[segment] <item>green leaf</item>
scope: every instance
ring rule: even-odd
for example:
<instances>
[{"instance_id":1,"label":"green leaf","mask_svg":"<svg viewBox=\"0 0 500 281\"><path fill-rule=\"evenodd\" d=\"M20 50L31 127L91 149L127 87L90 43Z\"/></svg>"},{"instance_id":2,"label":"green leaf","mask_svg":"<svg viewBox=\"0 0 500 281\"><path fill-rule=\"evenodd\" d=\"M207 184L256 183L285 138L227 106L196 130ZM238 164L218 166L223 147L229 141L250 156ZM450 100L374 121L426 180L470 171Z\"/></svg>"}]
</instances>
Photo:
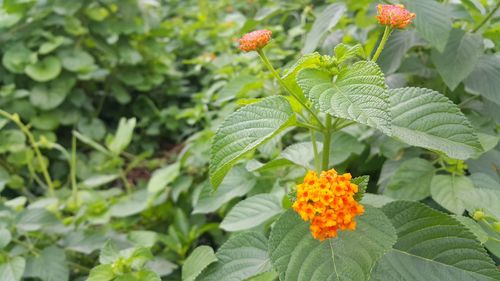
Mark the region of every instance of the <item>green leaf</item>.
<instances>
[{"instance_id":1,"label":"green leaf","mask_svg":"<svg viewBox=\"0 0 500 281\"><path fill-rule=\"evenodd\" d=\"M210 281L222 281L243 280L271 270L271 266L268 254L267 240L265 236L256 232L246 232L231 237L227 242L222 245L216 254L218 261L207 268L197 280Z\"/></svg>"},{"instance_id":2,"label":"green leaf","mask_svg":"<svg viewBox=\"0 0 500 281\"><path fill-rule=\"evenodd\" d=\"M105 185L114 181L119 178L119 174L108 174L106 175L99 175L91 176L85 179L81 184L84 188L88 188L92 189L101 186Z\"/></svg>"},{"instance_id":3,"label":"green leaf","mask_svg":"<svg viewBox=\"0 0 500 281\"><path fill-rule=\"evenodd\" d=\"M69 269L66 263L66 256L64 250L61 249L54 246L51 246L43 250L39 256L27 258L26 268L24 273L24 277L40 278L43 281L65 281L69 280Z\"/></svg>"},{"instance_id":4,"label":"green leaf","mask_svg":"<svg viewBox=\"0 0 500 281\"><path fill-rule=\"evenodd\" d=\"M0 155L1 153L10 152L15 152L20 151L25 148L25 144L26 138L25 134L21 131L17 129L8 129L4 130L0 130Z\"/></svg>"},{"instance_id":5,"label":"green leaf","mask_svg":"<svg viewBox=\"0 0 500 281\"><path fill-rule=\"evenodd\" d=\"M253 228L266 222L283 211L281 204L281 198L274 194L258 194L237 203L224 218L220 225L221 228L227 231L239 231Z\"/></svg>"},{"instance_id":6,"label":"green leaf","mask_svg":"<svg viewBox=\"0 0 500 281\"><path fill-rule=\"evenodd\" d=\"M59 222L54 214L50 212L45 209L33 208L29 209L24 209L18 216L16 222L16 226L19 231L29 232L33 231L37 231L43 228L48 228L56 226L60 223Z\"/></svg>"},{"instance_id":7,"label":"green leaf","mask_svg":"<svg viewBox=\"0 0 500 281\"><path fill-rule=\"evenodd\" d=\"M149 193L157 193L162 191L179 176L180 170L180 162L175 163L162 168L155 171L149 180L147 188Z\"/></svg>"},{"instance_id":8,"label":"green leaf","mask_svg":"<svg viewBox=\"0 0 500 281\"><path fill-rule=\"evenodd\" d=\"M233 113L226 119L218 130L213 140L210 153L210 180L213 187L217 189L224 177L234 164L243 156L271 138L293 123L295 116L287 99L281 96L272 96L255 103L246 106Z\"/></svg>"},{"instance_id":9,"label":"green leaf","mask_svg":"<svg viewBox=\"0 0 500 281\"><path fill-rule=\"evenodd\" d=\"M361 155L366 146L356 138L344 132L340 131L333 134L331 140L330 154L330 158L329 162L332 165L338 165L349 159L353 155Z\"/></svg>"},{"instance_id":10,"label":"green leaf","mask_svg":"<svg viewBox=\"0 0 500 281\"><path fill-rule=\"evenodd\" d=\"M283 82L295 93L302 93L299 97L304 99L302 91L297 82L297 75L300 70L307 68L313 68L320 65L321 61L322 61L320 53L314 52L316 53L307 54L303 56L298 60L289 68L285 71L282 77Z\"/></svg>"},{"instance_id":11,"label":"green leaf","mask_svg":"<svg viewBox=\"0 0 500 281\"><path fill-rule=\"evenodd\" d=\"M401 88L389 90L391 106L392 122L392 130L393 136L408 144L442 152L451 158L466 159L475 155L481 150L481 146L469 122L457 106L445 96L435 91L429 89L415 88Z\"/></svg>"},{"instance_id":12,"label":"green leaf","mask_svg":"<svg viewBox=\"0 0 500 281\"><path fill-rule=\"evenodd\" d=\"M484 211L486 215L496 218L498 220L500 220L500 191L495 190L491 189L480 189L476 188L474 189L460 190L457 195L464 203L465 207L469 213L473 213L475 210L480 209Z\"/></svg>"},{"instance_id":13,"label":"green leaf","mask_svg":"<svg viewBox=\"0 0 500 281\"><path fill-rule=\"evenodd\" d=\"M388 40L385 47L382 52L378 60L378 63L386 75L392 74L398 70L408 50L415 46L423 45L425 43L423 41L414 30L395 30L391 35Z\"/></svg>"},{"instance_id":14,"label":"green leaf","mask_svg":"<svg viewBox=\"0 0 500 281\"><path fill-rule=\"evenodd\" d=\"M449 9L445 7L440 3L435 0L420 0L416 1L408 0L403 0L404 3L409 11L417 15L413 21L419 34L425 39L429 41L435 48L441 52L444 50L450 33L452 29L452 24L451 17L449 13Z\"/></svg>"},{"instance_id":15,"label":"green leaf","mask_svg":"<svg viewBox=\"0 0 500 281\"><path fill-rule=\"evenodd\" d=\"M36 84L32 89L30 95L30 102L35 106L43 110L50 110L55 108L63 102L70 91L76 83L76 79L71 76L63 76L56 80L51 81L50 83Z\"/></svg>"},{"instance_id":16,"label":"green leaf","mask_svg":"<svg viewBox=\"0 0 500 281\"><path fill-rule=\"evenodd\" d=\"M212 263L217 261L217 258L212 248L208 246L200 246L193 250L193 251L186 260L182 268L182 281L195 281L202 271Z\"/></svg>"},{"instance_id":17,"label":"green leaf","mask_svg":"<svg viewBox=\"0 0 500 281\"><path fill-rule=\"evenodd\" d=\"M372 280L388 281L443 280L499 280L500 274L493 262L471 233L459 222L453 218L417 202L398 201L385 205L382 209L392 222L398 234L398 240L393 249L380 260L372 275Z\"/></svg>"},{"instance_id":18,"label":"green leaf","mask_svg":"<svg viewBox=\"0 0 500 281\"><path fill-rule=\"evenodd\" d=\"M28 65L25 69L25 73L31 78L36 81L40 82L44 82L52 80L56 78L61 72L61 64L58 58L54 56L48 56L41 60L36 63Z\"/></svg>"},{"instance_id":19,"label":"green leaf","mask_svg":"<svg viewBox=\"0 0 500 281\"><path fill-rule=\"evenodd\" d=\"M432 178L431 187L431 194L433 199L442 206L448 210L456 214L461 215L465 210L466 206L464 201L460 198L460 193L468 191L472 191L474 188L472 183L469 178L464 176L444 175L437 175Z\"/></svg>"},{"instance_id":20,"label":"green leaf","mask_svg":"<svg viewBox=\"0 0 500 281\"><path fill-rule=\"evenodd\" d=\"M403 162L397 169L394 175L390 180L384 192L384 194L393 198L418 201L430 196L430 189L431 183L435 170L433 166L429 161L419 158L412 158Z\"/></svg>"},{"instance_id":21,"label":"green leaf","mask_svg":"<svg viewBox=\"0 0 500 281\"><path fill-rule=\"evenodd\" d=\"M11 72L18 74L24 73L26 66L37 62L37 55L23 45L21 44L16 44L6 50L4 54L2 59L2 63L5 68Z\"/></svg>"},{"instance_id":22,"label":"green leaf","mask_svg":"<svg viewBox=\"0 0 500 281\"><path fill-rule=\"evenodd\" d=\"M500 95L497 93L500 93L500 79L497 78L500 77L500 55L496 54L491 55L485 55L479 58L478 62L475 68L465 80L464 83L467 90L474 93L479 94L485 98L499 105L500 105Z\"/></svg>"},{"instance_id":23,"label":"green leaf","mask_svg":"<svg viewBox=\"0 0 500 281\"><path fill-rule=\"evenodd\" d=\"M281 156L285 159L290 161L307 169L314 170L314 167L312 163L314 156L313 146L312 142L302 142L296 143L291 145L287 147L281 152ZM322 143L317 142L318 154L322 149Z\"/></svg>"},{"instance_id":24,"label":"green leaf","mask_svg":"<svg viewBox=\"0 0 500 281\"><path fill-rule=\"evenodd\" d=\"M320 280L324 281L337 280L368 280L372 268L376 262L397 241L395 231L387 217L381 211L366 205L366 213L356 218L357 226L355 231L340 231L338 237L320 242L313 238L309 230L309 224L301 220L296 213L290 210L279 218L271 232L269 240L269 251L274 268L278 273L281 281L309 280Z\"/></svg>"},{"instance_id":25,"label":"green leaf","mask_svg":"<svg viewBox=\"0 0 500 281\"><path fill-rule=\"evenodd\" d=\"M240 166L237 166L230 171L218 189L214 191L209 184L204 185L198 200L193 211L193 214L202 213L209 213L215 211L230 200L244 195L250 191L256 184L256 178L250 173Z\"/></svg>"},{"instance_id":26,"label":"green leaf","mask_svg":"<svg viewBox=\"0 0 500 281\"><path fill-rule=\"evenodd\" d=\"M457 87L459 83L467 77L474 69L479 59L483 53L483 40L480 35L473 33L467 33L461 29L454 29L451 33L445 48L442 52L435 50L431 51L431 57L439 73L448 87L453 90Z\"/></svg>"},{"instance_id":27,"label":"green leaf","mask_svg":"<svg viewBox=\"0 0 500 281\"><path fill-rule=\"evenodd\" d=\"M304 93L320 111L327 113L336 117L342 118L358 122L379 129L385 133L390 135L389 95L387 94L384 75L376 64L370 61L361 61L354 64L350 67L343 68L338 75L334 83L332 80L332 75L325 71L317 69L304 69L298 73L297 81Z\"/></svg>"},{"instance_id":28,"label":"green leaf","mask_svg":"<svg viewBox=\"0 0 500 281\"><path fill-rule=\"evenodd\" d=\"M12 238L12 236L9 230L4 228L0 228L0 250L4 248L11 242Z\"/></svg>"},{"instance_id":29,"label":"green leaf","mask_svg":"<svg viewBox=\"0 0 500 281\"><path fill-rule=\"evenodd\" d=\"M87 281L108 281L112 280L115 276L113 270L112 265L108 264L103 264L105 265L99 265L95 267L91 270L88 278Z\"/></svg>"},{"instance_id":30,"label":"green leaf","mask_svg":"<svg viewBox=\"0 0 500 281\"><path fill-rule=\"evenodd\" d=\"M90 54L85 51L81 50L69 49L71 50L64 50L58 53L58 55L64 68L72 72L81 72L85 73L94 70L96 67L94 63L94 58Z\"/></svg>"},{"instance_id":31,"label":"green leaf","mask_svg":"<svg viewBox=\"0 0 500 281\"><path fill-rule=\"evenodd\" d=\"M389 203L394 201L394 199L387 197L383 195L369 193L365 193L361 201L362 204L368 204L375 207L379 208Z\"/></svg>"},{"instance_id":32,"label":"green leaf","mask_svg":"<svg viewBox=\"0 0 500 281\"><path fill-rule=\"evenodd\" d=\"M120 153L130 144L136 124L136 119L132 118L127 120L126 118L120 118L119 125L117 130L111 141L108 146L109 150L116 154Z\"/></svg>"},{"instance_id":33,"label":"green leaf","mask_svg":"<svg viewBox=\"0 0 500 281\"><path fill-rule=\"evenodd\" d=\"M120 256L118 251L113 243L109 240L108 240L103 247L100 252L99 258L99 262L102 264L111 264Z\"/></svg>"},{"instance_id":34,"label":"green leaf","mask_svg":"<svg viewBox=\"0 0 500 281\"><path fill-rule=\"evenodd\" d=\"M5 262L0 264L0 280L5 281L18 281L22 278L26 263L24 258L19 256L16 256Z\"/></svg>"},{"instance_id":35,"label":"green leaf","mask_svg":"<svg viewBox=\"0 0 500 281\"><path fill-rule=\"evenodd\" d=\"M215 104L220 105L225 102L240 97L244 97L249 91L261 88L263 84L262 80L258 77L254 75L240 75L228 82L219 92Z\"/></svg>"},{"instance_id":36,"label":"green leaf","mask_svg":"<svg viewBox=\"0 0 500 281\"><path fill-rule=\"evenodd\" d=\"M366 190L368 186L369 180L369 176L367 175L363 176L353 178L351 182L357 185L358 187L358 192L354 194L354 199L359 202L360 201L362 200L366 192Z\"/></svg>"},{"instance_id":37,"label":"green leaf","mask_svg":"<svg viewBox=\"0 0 500 281\"><path fill-rule=\"evenodd\" d=\"M319 45L331 28L333 28L339 21L347 9L345 5L341 3L335 3L328 6L322 10L321 14L318 15L311 29L306 36L304 47L301 52L306 54L311 52L315 50Z\"/></svg>"},{"instance_id":38,"label":"green leaf","mask_svg":"<svg viewBox=\"0 0 500 281\"><path fill-rule=\"evenodd\" d=\"M488 241L488 234L482 229L480 225L479 225L473 220L471 218L460 215L454 215L453 218L454 218L463 224L471 233L475 235L478 241L482 244L483 244Z\"/></svg>"}]
</instances>

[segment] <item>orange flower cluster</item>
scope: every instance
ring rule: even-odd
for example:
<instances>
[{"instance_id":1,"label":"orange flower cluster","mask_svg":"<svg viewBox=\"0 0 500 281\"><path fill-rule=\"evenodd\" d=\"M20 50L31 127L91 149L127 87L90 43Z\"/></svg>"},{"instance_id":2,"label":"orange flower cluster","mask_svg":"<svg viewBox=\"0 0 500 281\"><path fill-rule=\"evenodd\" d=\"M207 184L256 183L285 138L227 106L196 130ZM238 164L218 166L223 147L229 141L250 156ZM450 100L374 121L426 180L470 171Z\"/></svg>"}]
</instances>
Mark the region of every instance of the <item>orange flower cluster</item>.
<instances>
[{"instance_id":1,"label":"orange flower cluster","mask_svg":"<svg viewBox=\"0 0 500 281\"><path fill-rule=\"evenodd\" d=\"M245 34L239 41L240 44L238 48L244 52L256 51L261 49L266 46L271 38L272 32L273 31L267 30L258 30Z\"/></svg>"},{"instance_id":2,"label":"orange flower cluster","mask_svg":"<svg viewBox=\"0 0 500 281\"><path fill-rule=\"evenodd\" d=\"M314 238L322 241L329 238L336 237L338 230L354 230L356 226L354 219L357 215L364 213L364 207L353 198L358 189L356 184L351 183L351 173L339 175L334 169L321 172L319 179L316 172L309 171L305 177L303 183L297 185L297 200L293 203L293 208L301 217L305 221L311 221L310 229Z\"/></svg>"},{"instance_id":3,"label":"orange flower cluster","mask_svg":"<svg viewBox=\"0 0 500 281\"><path fill-rule=\"evenodd\" d=\"M378 20L380 24L389 26L393 28L403 29L416 17L415 13L411 13L402 5L384 5L380 4L377 6L378 12L377 20Z\"/></svg>"}]
</instances>

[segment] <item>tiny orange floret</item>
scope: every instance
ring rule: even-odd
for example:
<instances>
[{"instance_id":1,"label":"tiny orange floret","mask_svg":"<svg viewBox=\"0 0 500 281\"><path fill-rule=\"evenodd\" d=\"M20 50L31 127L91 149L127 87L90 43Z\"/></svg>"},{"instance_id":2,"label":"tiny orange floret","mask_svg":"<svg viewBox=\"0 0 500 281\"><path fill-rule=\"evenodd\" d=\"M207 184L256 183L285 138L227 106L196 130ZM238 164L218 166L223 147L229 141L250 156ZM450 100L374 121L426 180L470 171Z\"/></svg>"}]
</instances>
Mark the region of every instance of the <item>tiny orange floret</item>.
<instances>
[{"instance_id":1,"label":"tiny orange floret","mask_svg":"<svg viewBox=\"0 0 500 281\"><path fill-rule=\"evenodd\" d=\"M309 171L305 177L303 183L297 185L297 198L292 207L300 216L305 221L310 221L310 230L314 238L321 241L329 238L336 237L338 230L354 230L356 227L355 217L364 213L364 207L355 200L354 196L358 189L358 186L350 182L352 178L351 174L347 173L340 176L334 169L331 170L322 172L319 177L315 172Z\"/></svg>"},{"instance_id":2,"label":"tiny orange floret","mask_svg":"<svg viewBox=\"0 0 500 281\"><path fill-rule=\"evenodd\" d=\"M416 17L416 14L410 12L406 10L404 6L399 4L395 5L380 4L377 6L378 12L377 19L380 24L392 27L392 28L403 29Z\"/></svg>"},{"instance_id":3,"label":"tiny orange floret","mask_svg":"<svg viewBox=\"0 0 500 281\"><path fill-rule=\"evenodd\" d=\"M266 46L271 38L272 32L273 31L267 30L257 30L246 34L240 39L239 40L239 49L244 52L256 51L261 49Z\"/></svg>"}]
</instances>

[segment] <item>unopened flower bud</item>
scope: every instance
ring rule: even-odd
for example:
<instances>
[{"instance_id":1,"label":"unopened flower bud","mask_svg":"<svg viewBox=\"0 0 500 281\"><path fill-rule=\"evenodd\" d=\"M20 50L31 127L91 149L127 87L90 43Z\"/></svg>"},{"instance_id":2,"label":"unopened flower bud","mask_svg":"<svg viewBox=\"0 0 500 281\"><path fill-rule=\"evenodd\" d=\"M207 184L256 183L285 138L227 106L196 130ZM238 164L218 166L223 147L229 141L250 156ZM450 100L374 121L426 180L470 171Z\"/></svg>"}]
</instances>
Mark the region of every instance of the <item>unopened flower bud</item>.
<instances>
[{"instance_id":1,"label":"unopened flower bud","mask_svg":"<svg viewBox=\"0 0 500 281\"><path fill-rule=\"evenodd\" d=\"M377 19L380 24L392 27L393 28L403 29L416 17L415 13L411 13L402 5L389 5L381 4L377 6L378 12Z\"/></svg>"},{"instance_id":2,"label":"unopened flower bud","mask_svg":"<svg viewBox=\"0 0 500 281\"><path fill-rule=\"evenodd\" d=\"M239 41L240 44L238 48L244 52L256 51L261 49L266 46L271 38L272 32L273 31L267 30L258 30L245 34Z\"/></svg>"}]
</instances>

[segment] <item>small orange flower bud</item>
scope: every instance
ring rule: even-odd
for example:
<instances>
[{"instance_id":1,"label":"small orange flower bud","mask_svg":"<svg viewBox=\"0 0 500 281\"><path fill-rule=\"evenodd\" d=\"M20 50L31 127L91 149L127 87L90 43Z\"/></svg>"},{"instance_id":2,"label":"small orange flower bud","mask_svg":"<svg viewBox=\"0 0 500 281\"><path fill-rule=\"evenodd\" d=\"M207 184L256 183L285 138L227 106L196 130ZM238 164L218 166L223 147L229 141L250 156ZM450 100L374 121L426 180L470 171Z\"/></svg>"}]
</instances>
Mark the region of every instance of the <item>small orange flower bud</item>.
<instances>
[{"instance_id":1,"label":"small orange flower bud","mask_svg":"<svg viewBox=\"0 0 500 281\"><path fill-rule=\"evenodd\" d=\"M245 34L239 41L240 44L238 48L244 52L256 51L261 49L266 46L271 38L272 32L273 31L267 30L258 30Z\"/></svg>"},{"instance_id":2,"label":"small orange flower bud","mask_svg":"<svg viewBox=\"0 0 500 281\"><path fill-rule=\"evenodd\" d=\"M356 226L354 219L356 216L364 213L364 207L353 198L357 190L357 186L349 181L353 178L348 174L338 175L336 171L334 169L327 171L323 171L319 176L313 171L308 172L304 179L303 183L297 185L297 201L293 204L293 208L301 217L305 221L310 221L310 230L314 238L321 241L329 238L336 237L338 230L354 230Z\"/></svg>"},{"instance_id":3,"label":"small orange flower bud","mask_svg":"<svg viewBox=\"0 0 500 281\"><path fill-rule=\"evenodd\" d=\"M415 13L411 13L402 5L385 5L380 4L377 6L378 12L377 19L380 24L389 26L393 28L403 29L404 28L411 23L412 19L416 17Z\"/></svg>"}]
</instances>

